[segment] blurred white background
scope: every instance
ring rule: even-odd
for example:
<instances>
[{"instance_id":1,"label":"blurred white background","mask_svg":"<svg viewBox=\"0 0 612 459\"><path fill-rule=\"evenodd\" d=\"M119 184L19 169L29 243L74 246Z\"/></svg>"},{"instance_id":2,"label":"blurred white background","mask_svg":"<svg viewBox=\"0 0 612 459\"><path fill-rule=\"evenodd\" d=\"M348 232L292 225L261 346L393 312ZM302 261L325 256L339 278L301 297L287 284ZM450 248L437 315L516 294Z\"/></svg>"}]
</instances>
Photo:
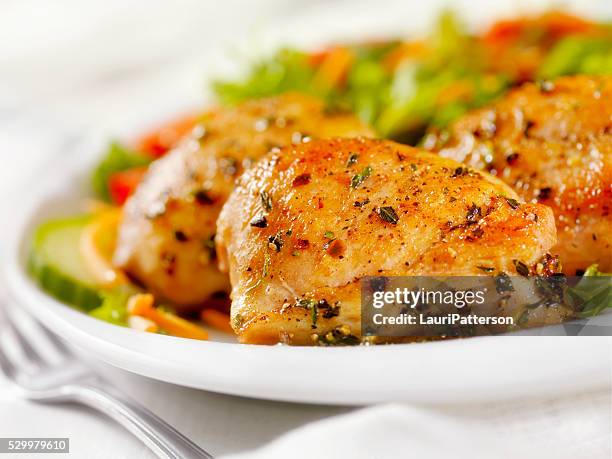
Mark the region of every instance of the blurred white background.
<instances>
[{"instance_id":1,"label":"blurred white background","mask_svg":"<svg viewBox=\"0 0 612 459\"><path fill-rule=\"evenodd\" d=\"M468 0L431 0L424 2L393 0L377 1L353 0L135 0L0 0L0 143L3 147L5 178L0 184L1 193L34 174L43 156L62 150L66 138L73 139L94 129L116 135L130 132L146 120L163 120L180 110L203 104L207 94L207 78L236 70L233 64L245 60L245 49L260 49L291 41L303 43L322 42L333 36L408 35L426 31L441 9L449 7L460 12L463 18L477 25L489 22L491 17L506 16L553 6L564 6L579 12L612 17L612 3L608 0L559 1L535 0L472 1ZM398 3L407 14L398 17Z\"/></svg>"}]
</instances>

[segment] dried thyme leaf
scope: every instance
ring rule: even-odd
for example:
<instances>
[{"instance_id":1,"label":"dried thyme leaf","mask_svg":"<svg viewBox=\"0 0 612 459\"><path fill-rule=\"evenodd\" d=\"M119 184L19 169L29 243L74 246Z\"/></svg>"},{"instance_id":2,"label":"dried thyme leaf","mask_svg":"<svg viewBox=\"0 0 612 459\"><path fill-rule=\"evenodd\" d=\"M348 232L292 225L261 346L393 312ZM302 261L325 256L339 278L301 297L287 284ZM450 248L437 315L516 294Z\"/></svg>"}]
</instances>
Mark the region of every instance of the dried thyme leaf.
<instances>
[{"instance_id":1,"label":"dried thyme leaf","mask_svg":"<svg viewBox=\"0 0 612 459\"><path fill-rule=\"evenodd\" d=\"M394 225L396 225L399 219L399 217L393 207L388 206L384 206L377 209L376 214L383 220Z\"/></svg>"},{"instance_id":2,"label":"dried thyme leaf","mask_svg":"<svg viewBox=\"0 0 612 459\"><path fill-rule=\"evenodd\" d=\"M358 187L360 185L371 175L372 169L370 166L366 166L360 173L353 176L351 180L350 188L354 189Z\"/></svg>"}]
</instances>

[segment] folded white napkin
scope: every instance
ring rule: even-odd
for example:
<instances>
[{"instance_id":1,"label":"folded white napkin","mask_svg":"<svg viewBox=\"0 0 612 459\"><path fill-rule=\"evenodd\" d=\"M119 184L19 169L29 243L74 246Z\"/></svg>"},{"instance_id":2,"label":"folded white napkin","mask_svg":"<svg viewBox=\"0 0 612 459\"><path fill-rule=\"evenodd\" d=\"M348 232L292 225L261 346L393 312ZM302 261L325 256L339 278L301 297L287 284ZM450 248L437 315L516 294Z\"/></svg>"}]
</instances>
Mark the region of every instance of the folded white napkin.
<instances>
[{"instance_id":1,"label":"folded white napkin","mask_svg":"<svg viewBox=\"0 0 612 459\"><path fill-rule=\"evenodd\" d=\"M441 409L429 409L397 404L373 407L307 425L288 433L261 449L248 453L229 456L223 459L339 458L364 459L382 458L455 459L490 459L494 458L515 459L608 459L612 457L611 396L610 389L601 392L574 396L558 400L509 402L484 406L469 406Z\"/></svg>"}]
</instances>

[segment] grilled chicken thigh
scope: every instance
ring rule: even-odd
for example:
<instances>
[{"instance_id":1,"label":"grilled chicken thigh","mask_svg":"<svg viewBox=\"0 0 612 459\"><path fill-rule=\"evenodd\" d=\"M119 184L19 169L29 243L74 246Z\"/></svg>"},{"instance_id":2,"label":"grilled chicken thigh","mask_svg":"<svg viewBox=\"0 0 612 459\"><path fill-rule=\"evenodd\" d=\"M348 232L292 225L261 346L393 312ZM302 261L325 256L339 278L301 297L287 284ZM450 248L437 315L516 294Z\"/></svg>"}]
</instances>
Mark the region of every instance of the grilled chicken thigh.
<instances>
[{"instance_id":1,"label":"grilled chicken thigh","mask_svg":"<svg viewBox=\"0 0 612 459\"><path fill-rule=\"evenodd\" d=\"M555 259L546 255L556 241L552 209L539 204L521 202L515 192L498 179L443 157L389 141L361 139L320 140L284 148L268 155L242 176L222 211L217 224L218 255L221 268L229 272L232 283L232 324L242 343L270 343L310 344L328 335L360 339L360 280L366 276L429 275L482 275L489 271L517 274L517 265L542 274L554 269ZM316 324L304 304L315 304L318 309Z\"/></svg>"},{"instance_id":2,"label":"grilled chicken thigh","mask_svg":"<svg viewBox=\"0 0 612 459\"><path fill-rule=\"evenodd\" d=\"M180 306L196 305L206 300L215 292L229 290L228 277L217 270L214 243L217 217L238 176L268 151L283 145L307 141L311 138L331 136L369 135L371 131L352 116L326 114L322 103L310 97L294 94L288 94L278 97L248 102L234 108L224 108L211 112L178 147L152 164L144 179L124 207L114 259L115 263L141 282L152 292Z\"/></svg>"},{"instance_id":3,"label":"grilled chicken thigh","mask_svg":"<svg viewBox=\"0 0 612 459\"><path fill-rule=\"evenodd\" d=\"M572 275L596 262L604 272L612 269L612 136L612 77L599 77L575 76L538 84L527 84L511 93L492 106L475 111L459 120L447 131L433 133L425 138L424 147L439 152L442 156L452 158L477 168L489 171L511 186L525 201L542 203L551 207L555 214L558 236L558 245L552 249L561 259L566 273Z\"/></svg>"}]
</instances>

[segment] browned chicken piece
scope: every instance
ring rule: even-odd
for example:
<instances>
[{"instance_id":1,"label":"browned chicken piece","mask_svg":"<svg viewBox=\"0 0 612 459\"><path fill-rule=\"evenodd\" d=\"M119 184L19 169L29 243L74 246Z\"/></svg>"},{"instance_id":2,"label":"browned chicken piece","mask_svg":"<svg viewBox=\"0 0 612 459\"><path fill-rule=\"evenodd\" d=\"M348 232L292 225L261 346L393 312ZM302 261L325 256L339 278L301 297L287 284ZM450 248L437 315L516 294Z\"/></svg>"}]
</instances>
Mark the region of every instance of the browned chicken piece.
<instances>
[{"instance_id":1,"label":"browned chicken piece","mask_svg":"<svg viewBox=\"0 0 612 459\"><path fill-rule=\"evenodd\" d=\"M575 76L537 84L527 84L514 91L492 106L474 111L454 123L448 131L434 132L426 137L424 145L427 149L439 151L441 155L490 172L509 184L525 201L542 203L551 207L555 214L559 243L551 250L560 256L566 274L572 275L597 262L600 269L606 272L612 270L612 217L610 213L612 202L612 77Z\"/></svg>"},{"instance_id":2,"label":"browned chicken piece","mask_svg":"<svg viewBox=\"0 0 612 459\"><path fill-rule=\"evenodd\" d=\"M242 343L271 343L312 344L331 333L358 339L360 335L360 280L366 276L430 275L481 275L491 271L516 274L517 265L542 274L554 269L555 259L546 255L556 241L552 211L544 205L522 203L514 191L498 179L443 157L389 141L360 139L333 139L315 141L273 152L244 174L221 212L216 239L221 269L229 271L232 284L232 324ZM317 306L317 321L313 323L311 311L303 306L313 304Z\"/></svg>"},{"instance_id":3,"label":"browned chicken piece","mask_svg":"<svg viewBox=\"0 0 612 459\"><path fill-rule=\"evenodd\" d=\"M312 138L336 135L369 135L371 131L351 115L327 114L323 105L318 99L296 94L289 94L278 97L248 102L234 108L221 108L209 114L177 148L152 164L144 179L124 207L114 262L146 286L151 292L180 306L186 307L201 304L216 292L229 291L228 277L217 270L214 242L217 217L238 176L266 153L279 146L308 141Z\"/></svg>"}]
</instances>

